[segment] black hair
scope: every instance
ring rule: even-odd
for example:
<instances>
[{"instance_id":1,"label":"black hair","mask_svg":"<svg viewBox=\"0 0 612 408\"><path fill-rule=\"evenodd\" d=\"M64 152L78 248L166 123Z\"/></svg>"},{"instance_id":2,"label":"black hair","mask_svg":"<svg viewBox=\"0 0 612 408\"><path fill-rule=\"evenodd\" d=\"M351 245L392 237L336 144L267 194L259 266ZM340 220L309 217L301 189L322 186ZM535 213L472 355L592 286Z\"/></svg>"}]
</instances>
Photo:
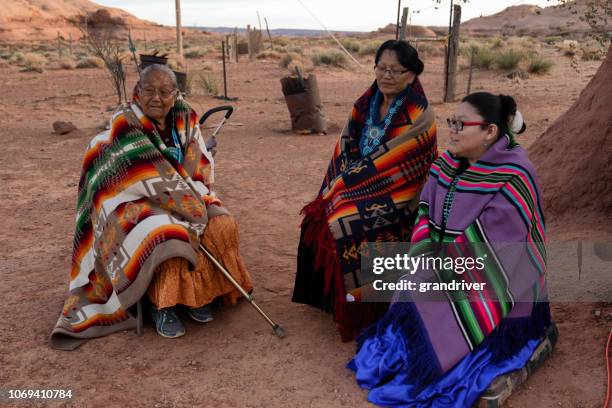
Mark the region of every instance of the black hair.
<instances>
[{"instance_id":1,"label":"black hair","mask_svg":"<svg viewBox=\"0 0 612 408\"><path fill-rule=\"evenodd\" d=\"M383 51L388 50L395 51L399 62L402 66L411 71L418 76L423 72L424 66L423 62L418 58L418 51L407 42L402 40L388 40L381 45L378 49L375 56L375 64L379 64L378 63Z\"/></svg>"},{"instance_id":2,"label":"black hair","mask_svg":"<svg viewBox=\"0 0 612 408\"><path fill-rule=\"evenodd\" d=\"M508 123L511 117L515 115L517 111L517 106L513 97L506 95L495 95L488 92L475 92L463 98L461 102L466 102L473 106L482 117L485 122L497 125L499 132L497 136L499 137L509 133L510 124ZM517 133L521 133L527 128L523 122L521 129Z\"/></svg>"}]
</instances>

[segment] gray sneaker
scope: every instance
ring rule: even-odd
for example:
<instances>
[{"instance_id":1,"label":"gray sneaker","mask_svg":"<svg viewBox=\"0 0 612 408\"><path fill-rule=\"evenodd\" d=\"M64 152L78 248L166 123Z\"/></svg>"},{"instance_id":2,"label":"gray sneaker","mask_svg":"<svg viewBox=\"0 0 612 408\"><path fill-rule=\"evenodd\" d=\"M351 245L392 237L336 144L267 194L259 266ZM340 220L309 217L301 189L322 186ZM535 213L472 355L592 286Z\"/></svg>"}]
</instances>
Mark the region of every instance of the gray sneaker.
<instances>
[{"instance_id":1,"label":"gray sneaker","mask_svg":"<svg viewBox=\"0 0 612 408\"><path fill-rule=\"evenodd\" d=\"M196 321L202 323L206 323L212 321L213 319L212 311L209 305L207 305L197 308L192 308L188 309L188 313L191 318Z\"/></svg>"},{"instance_id":2,"label":"gray sneaker","mask_svg":"<svg viewBox=\"0 0 612 408\"><path fill-rule=\"evenodd\" d=\"M183 336L185 334L185 330L173 307L168 308L158 309L151 305L151 314L155 324L157 333L161 336L167 338L175 338Z\"/></svg>"}]
</instances>

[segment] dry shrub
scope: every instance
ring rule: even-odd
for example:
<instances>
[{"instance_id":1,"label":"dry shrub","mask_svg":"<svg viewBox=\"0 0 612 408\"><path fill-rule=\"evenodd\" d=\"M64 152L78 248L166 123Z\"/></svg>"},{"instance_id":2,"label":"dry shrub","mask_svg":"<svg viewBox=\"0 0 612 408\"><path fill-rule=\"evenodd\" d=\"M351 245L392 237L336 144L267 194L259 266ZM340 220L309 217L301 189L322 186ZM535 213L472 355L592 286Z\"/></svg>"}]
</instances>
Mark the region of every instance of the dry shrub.
<instances>
[{"instance_id":1,"label":"dry shrub","mask_svg":"<svg viewBox=\"0 0 612 408\"><path fill-rule=\"evenodd\" d=\"M266 50L257 54L256 58L262 60L271 59L275 60L279 60L281 58L281 54L275 51Z\"/></svg>"},{"instance_id":2,"label":"dry shrub","mask_svg":"<svg viewBox=\"0 0 612 408\"><path fill-rule=\"evenodd\" d=\"M291 44L284 47L279 48L279 52L293 53L298 54L303 54L304 52L302 46L292 45Z\"/></svg>"},{"instance_id":3,"label":"dry shrub","mask_svg":"<svg viewBox=\"0 0 612 408\"><path fill-rule=\"evenodd\" d=\"M500 52L496 54L496 63L499 68L505 70L509 70L516 69L521 61L524 57L524 52L512 48L505 51Z\"/></svg>"},{"instance_id":4,"label":"dry shrub","mask_svg":"<svg viewBox=\"0 0 612 408\"><path fill-rule=\"evenodd\" d=\"M356 53L359 52L361 47L359 42L356 40L352 38L344 38L340 40L340 42L346 50L352 53Z\"/></svg>"},{"instance_id":5,"label":"dry shrub","mask_svg":"<svg viewBox=\"0 0 612 408\"><path fill-rule=\"evenodd\" d=\"M574 40L562 40L564 41L556 45L557 49L563 53L563 55L568 56L566 57L571 57L576 56L578 43Z\"/></svg>"},{"instance_id":6,"label":"dry shrub","mask_svg":"<svg viewBox=\"0 0 612 408\"><path fill-rule=\"evenodd\" d=\"M548 36L544 38L544 41L545 43L550 45L554 45L562 40L562 37L558 36Z\"/></svg>"},{"instance_id":7,"label":"dry shrub","mask_svg":"<svg viewBox=\"0 0 612 408\"><path fill-rule=\"evenodd\" d=\"M585 61L598 61L602 59L605 54L600 48L590 47L582 47L581 50L581 59Z\"/></svg>"},{"instance_id":8,"label":"dry shrub","mask_svg":"<svg viewBox=\"0 0 612 408\"><path fill-rule=\"evenodd\" d=\"M288 39L284 37L282 37L276 36L278 37L274 37L272 41L273 45L278 46L286 46L290 43Z\"/></svg>"},{"instance_id":9,"label":"dry shrub","mask_svg":"<svg viewBox=\"0 0 612 408\"><path fill-rule=\"evenodd\" d=\"M423 42L418 44L418 52L420 55L427 56L440 56L444 54L442 48L434 44L426 42Z\"/></svg>"},{"instance_id":10,"label":"dry shrub","mask_svg":"<svg viewBox=\"0 0 612 408\"><path fill-rule=\"evenodd\" d=\"M80 69L87 68L104 68L104 64L103 60L97 57L91 56L78 60L76 64L76 68Z\"/></svg>"},{"instance_id":11,"label":"dry shrub","mask_svg":"<svg viewBox=\"0 0 612 408\"><path fill-rule=\"evenodd\" d=\"M18 51L14 51L10 56L9 59L8 59L10 63L16 64L20 64L23 63L25 56L22 52Z\"/></svg>"},{"instance_id":12,"label":"dry shrub","mask_svg":"<svg viewBox=\"0 0 612 408\"><path fill-rule=\"evenodd\" d=\"M198 75L198 82L200 86L208 96L209 95L213 96L218 94L218 82L216 77L210 72L206 72Z\"/></svg>"},{"instance_id":13,"label":"dry shrub","mask_svg":"<svg viewBox=\"0 0 612 408\"><path fill-rule=\"evenodd\" d=\"M316 66L329 65L327 66L345 67L348 62L346 55L342 51L334 50L328 50L314 53L311 57L312 63Z\"/></svg>"},{"instance_id":14,"label":"dry shrub","mask_svg":"<svg viewBox=\"0 0 612 408\"><path fill-rule=\"evenodd\" d=\"M535 74L537 75L548 74L553 66L553 62L549 60L545 59L538 55L536 55L530 59L529 64L527 69L529 73Z\"/></svg>"},{"instance_id":15,"label":"dry shrub","mask_svg":"<svg viewBox=\"0 0 612 408\"><path fill-rule=\"evenodd\" d=\"M288 53L283 55L279 61L279 66L283 68L294 69L295 66L299 66L301 69L303 65L303 60L301 55L300 54L292 53Z\"/></svg>"},{"instance_id":16,"label":"dry shrub","mask_svg":"<svg viewBox=\"0 0 612 408\"><path fill-rule=\"evenodd\" d=\"M187 51L183 53L185 58L194 59L201 58L205 56L206 54L206 50L201 48L192 48Z\"/></svg>"},{"instance_id":17,"label":"dry shrub","mask_svg":"<svg viewBox=\"0 0 612 408\"><path fill-rule=\"evenodd\" d=\"M76 68L76 64L74 60L71 58L63 58L57 61L57 67L60 69L68 70L72 70Z\"/></svg>"},{"instance_id":18,"label":"dry shrub","mask_svg":"<svg viewBox=\"0 0 612 408\"><path fill-rule=\"evenodd\" d=\"M492 69L496 58L495 54L489 48L485 47L476 47L474 51L474 57L473 62L475 67L487 70Z\"/></svg>"},{"instance_id":19,"label":"dry shrub","mask_svg":"<svg viewBox=\"0 0 612 408\"><path fill-rule=\"evenodd\" d=\"M35 53L28 53L24 55L22 63L26 69L24 72L41 72L48 59L43 55Z\"/></svg>"},{"instance_id":20,"label":"dry shrub","mask_svg":"<svg viewBox=\"0 0 612 408\"><path fill-rule=\"evenodd\" d=\"M287 53L282 56L279 61L279 66L286 69L293 60L293 55L289 53Z\"/></svg>"},{"instance_id":21,"label":"dry shrub","mask_svg":"<svg viewBox=\"0 0 612 408\"><path fill-rule=\"evenodd\" d=\"M502 48L503 44L503 39L500 37L496 37L492 39L491 38L490 47L493 49L497 49Z\"/></svg>"},{"instance_id":22,"label":"dry shrub","mask_svg":"<svg viewBox=\"0 0 612 408\"><path fill-rule=\"evenodd\" d=\"M380 40L373 40L366 42L362 43L359 52L360 55L374 55L382 44L384 42Z\"/></svg>"}]
</instances>

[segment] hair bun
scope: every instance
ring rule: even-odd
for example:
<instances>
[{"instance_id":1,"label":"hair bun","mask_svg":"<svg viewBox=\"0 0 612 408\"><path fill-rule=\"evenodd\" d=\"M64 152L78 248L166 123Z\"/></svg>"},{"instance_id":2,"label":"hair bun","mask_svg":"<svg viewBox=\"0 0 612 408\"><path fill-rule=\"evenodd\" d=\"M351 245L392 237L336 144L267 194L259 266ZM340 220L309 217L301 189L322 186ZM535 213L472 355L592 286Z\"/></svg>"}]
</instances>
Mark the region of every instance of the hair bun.
<instances>
[{"instance_id":1,"label":"hair bun","mask_svg":"<svg viewBox=\"0 0 612 408\"><path fill-rule=\"evenodd\" d=\"M515 114L517 109L517 106L515 101L511 96L505 95L501 95L500 93L499 97L501 101L502 108L501 113L503 118L509 119L510 116Z\"/></svg>"}]
</instances>

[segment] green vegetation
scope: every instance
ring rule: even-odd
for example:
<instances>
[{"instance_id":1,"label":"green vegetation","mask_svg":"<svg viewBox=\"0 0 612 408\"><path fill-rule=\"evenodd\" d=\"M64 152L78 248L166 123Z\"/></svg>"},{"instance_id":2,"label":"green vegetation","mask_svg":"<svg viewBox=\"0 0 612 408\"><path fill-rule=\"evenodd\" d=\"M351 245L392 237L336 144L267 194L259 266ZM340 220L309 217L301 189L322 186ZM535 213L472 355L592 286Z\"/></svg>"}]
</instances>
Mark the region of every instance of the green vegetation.
<instances>
[{"instance_id":1,"label":"green vegetation","mask_svg":"<svg viewBox=\"0 0 612 408\"><path fill-rule=\"evenodd\" d=\"M497 65L500 69L507 70L511 70L517 68L519 64L524 57L524 52L513 49L508 49L497 54L495 60Z\"/></svg>"},{"instance_id":2,"label":"green vegetation","mask_svg":"<svg viewBox=\"0 0 612 408\"><path fill-rule=\"evenodd\" d=\"M527 69L529 73L539 75L548 74L553 66L553 62L545 59L539 56L535 56L530 59L529 64Z\"/></svg>"},{"instance_id":3,"label":"green vegetation","mask_svg":"<svg viewBox=\"0 0 612 408\"><path fill-rule=\"evenodd\" d=\"M77 69L90 68L104 68L104 63L102 59L95 57L91 56L83 58L77 61L76 66Z\"/></svg>"},{"instance_id":4,"label":"green vegetation","mask_svg":"<svg viewBox=\"0 0 612 408\"><path fill-rule=\"evenodd\" d=\"M314 53L311 58L312 62L315 66L328 65L328 66L345 67L348 63L346 55L342 51L334 50L328 50Z\"/></svg>"}]
</instances>

